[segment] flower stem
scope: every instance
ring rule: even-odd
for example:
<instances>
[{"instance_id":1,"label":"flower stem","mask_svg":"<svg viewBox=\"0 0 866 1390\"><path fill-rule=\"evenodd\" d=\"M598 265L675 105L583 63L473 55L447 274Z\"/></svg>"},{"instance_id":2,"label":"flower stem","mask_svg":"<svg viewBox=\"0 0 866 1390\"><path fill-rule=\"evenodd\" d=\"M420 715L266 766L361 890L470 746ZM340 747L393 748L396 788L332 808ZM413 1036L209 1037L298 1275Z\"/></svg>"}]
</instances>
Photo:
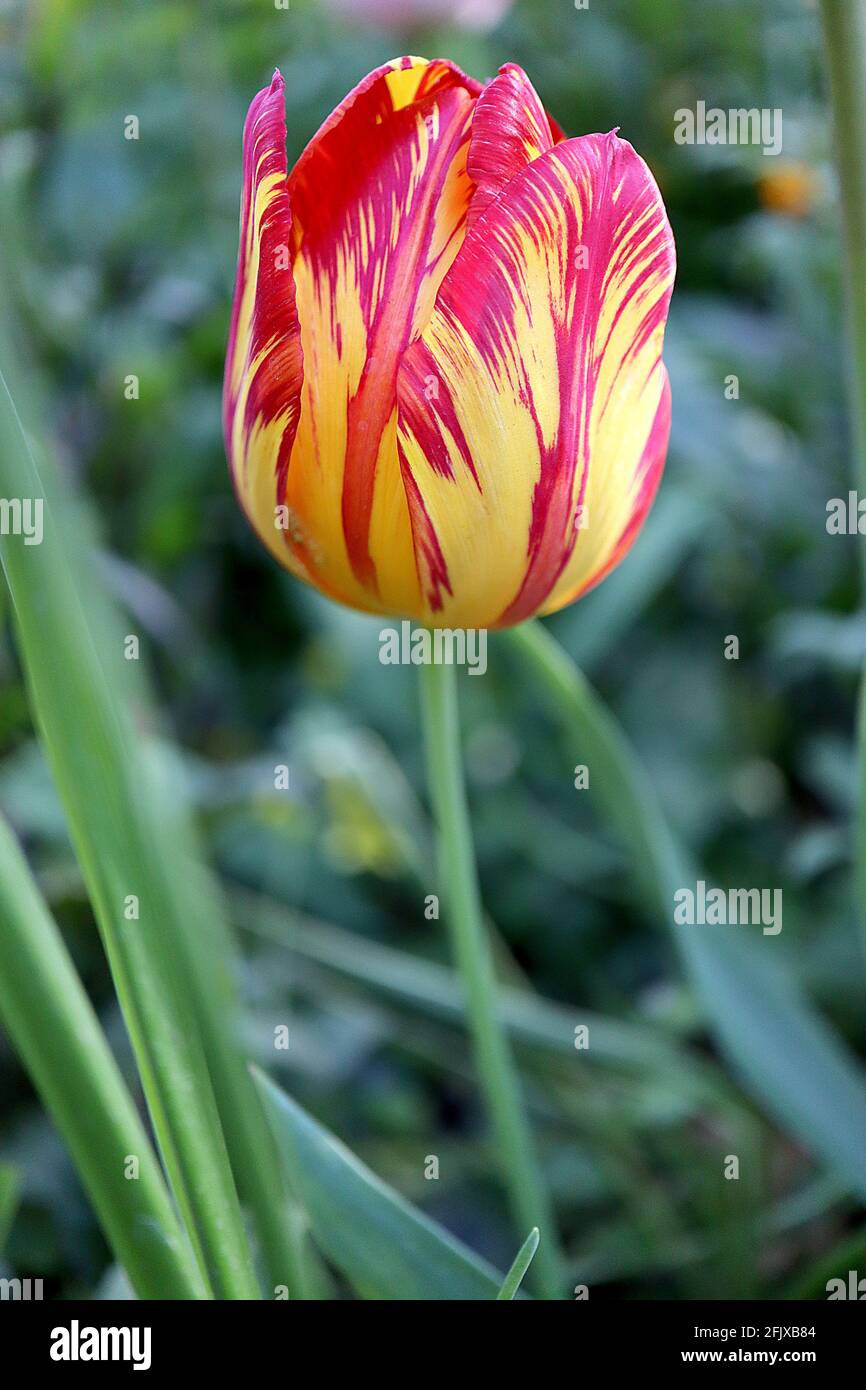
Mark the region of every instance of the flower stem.
<instances>
[{"instance_id":1,"label":"flower stem","mask_svg":"<svg viewBox=\"0 0 866 1390\"><path fill-rule=\"evenodd\" d=\"M462 771L455 669L451 666L430 664L422 668L422 704L430 790L440 838L440 869L444 890L446 914L465 991L467 1012L486 1104L493 1124L515 1228L522 1239L527 1229L538 1226L542 1240L532 1270L538 1290L546 1298L561 1298L563 1289L552 1211L541 1177L512 1057L498 1010L496 985L489 944L483 924L480 894Z\"/></svg>"},{"instance_id":2,"label":"flower stem","mask_svg":"<svg viewBox=\"0 0 866 1390\"><path fill-rule=\"evenodd\" d=\"M838 170L846 269L846 295L849 319L849 373L854 451L854 481L862 497L866 495L866 4L861 0L823 0L821 5ZM866 922L866 669L861 676L857 732L859 756L860 791L856 845L856 885L861 918ZM859 544L862 592L861 602L866 606L866 544Z\"/></svg>"},{"instance_id":3,"label":"flower stem","mask_svg":"<svg viewBox=\"0 0 866 1390\"><path fill-rule=\"evenodd\" d=\"M851 401L856 451L855 478L862 492L866 495L866 7L861 0L821 0L831 104L834 124L846 268L846 295L849 316ZM866 567L866 546L862 546L861 553Z\"/></svg>"}]
</instances>

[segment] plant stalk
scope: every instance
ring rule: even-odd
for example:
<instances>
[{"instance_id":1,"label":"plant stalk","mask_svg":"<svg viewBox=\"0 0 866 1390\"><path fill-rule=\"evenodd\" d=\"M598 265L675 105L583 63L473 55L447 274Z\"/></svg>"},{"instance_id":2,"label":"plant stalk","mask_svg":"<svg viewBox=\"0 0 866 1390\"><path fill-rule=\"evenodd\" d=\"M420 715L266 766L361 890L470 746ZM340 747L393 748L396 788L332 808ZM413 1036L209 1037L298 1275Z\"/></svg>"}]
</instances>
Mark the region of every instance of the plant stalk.
<instances>
[{"instance_id":1,"label":"plant stalk","mask_svg":"<svg viewBox=\"0 0 866 1390\"><path fill-rule=\"evenodd\" d=\"M848 372L854 456L852 474L861 497L866 497L866 3L862 0L821 0L821 6L838 172L844 250L849 349ZM859 773L859 796L855 859L855 888L861 920L866 928L866 672L864 668L859 691L857 730ZM858 546L861 570L861 604L866 605L866 544Z\"/></svg>"},{"instance_id":2,"label":"plant stalk","mask_svg":"<svg viewBox=\"0 0 866 1390\"><path fill-rule=\"evenodd\" d=\"M853 475L862 495L866 496L866 3L862 0L821 0L841 206L849 332L849 375L855 455ZM866 588L866 546L860 546Z\"/></svg>"},{"instance_id":3,"label":"plant stalk","mask_svg":"<svg viewBox=\"0 0 866 1390\"><path fill-rule=\"evenodd\" d=\"M537 1288L544 1298L555 1299L564 1295L552 1210L540 1173L511 1052L499 1012L491 952L484 928L480 895L462 768L455 669L451 666L430 664L422 667L422 707L431 797L439 832L441 881L453 947L465 991L467 1011L483 1093L493 1126L514 1223L521 1239L526 1230L538 1226L542 1240L531 1271Z\"/></svg>"}]
</instances>

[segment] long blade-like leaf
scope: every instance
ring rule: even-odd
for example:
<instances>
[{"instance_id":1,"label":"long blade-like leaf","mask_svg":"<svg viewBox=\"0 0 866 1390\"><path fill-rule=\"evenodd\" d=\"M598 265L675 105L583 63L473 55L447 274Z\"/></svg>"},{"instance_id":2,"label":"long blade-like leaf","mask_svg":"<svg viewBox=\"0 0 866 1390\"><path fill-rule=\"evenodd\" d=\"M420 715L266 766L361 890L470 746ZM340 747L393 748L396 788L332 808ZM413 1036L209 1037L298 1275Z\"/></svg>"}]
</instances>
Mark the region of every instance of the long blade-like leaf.
<instances>
[{"instance_id":1,"label":"long blade-like leaf","mask_svg":"<svg viewBox=\"0 0 866 1390\"><path fill-rule=\"evenodd\" d=\"M834 1034L801 994L781 961L771 959L766 947L751 941L741 928L679 925L674 918L675 893L698 879L675 842L649 781L621 730L566 654L540 625L533 622L505 634L547 694L585 762L593 767L591 786L633 850L635 871L655 911L671 930L721 1048L767 1113L835 1169L861 1198L866 1198L866 1077Z\"/></svg>"},{"instance_id":2,"label":"long blade-like leaf","mask_svg":"<svg viewBox=\"0 0 866 1390\"><path fill-rule=\"evenodd\" d=\"M20 1174L11 1164L0 1164L0 1254L2 1254L19 1205L21 1185Z\"/></svg>"},{"instance_id":3,"label":"long blade-like leaf","mask_svg":"<svg viewBox=\"0 0 866 1390\"><path fill-rule=\"evenodd\" d=\"M517 1254L507 1274L497 1295L497 1301L509 1301L515 1298L525 1275L538 1248L540 1237L539 1229L535 1227L530 1232Z\"/></svg>"},{"instance_id":4,"label":"long blade-like leaf","mask_svg":"<svg viewBox=\"0 0 866 1390\"><path fill-rule=\"evenodd\" d=\"M256 1072L293 1183L310 1219L313 1235L323 1251L362 1296L393 1300L494 1300L502 1282L494 1270L374 1175L343 1143L316 1122L266 1077Z\"/></svg>"},{"instance_id":5,"label":"long blade-like leaf","mask_svg":"<svg viewBox=\"0 0 866 1390\"><path fill-rule=\"evenodd\" d=\"M18 637L33 711L64 806L112 970L163 1156L179 1206L216 1291L225 1298L259 1296L207 1065L188 988L183 952L187 922L175 886L185 884L184 827L165 796L159 793L133 711L141 718L148 705L134 673L137 662L124 660L124 633L94 576L87 541L91 532L83 508L60 483L46 458L38 468L4 378L0 377L0 495L32 504L31 518L40 516L38 543L11 532L0 535L0 556L12 596Z\"/></svg>"},{"instance_id":6,"label":"long blade-like leaf","mask_svg":"<svg viewBox=\"0 0 866 1390\"><path fill-rule=\"evenodd\" d=\"M169 1198L159 1164L57 928L41 898L22 855L4 820L0 819L0 1019L67 1143L111 1245L141 1298L197 1299L207 1296L191 1250Z\"/></svg>"}]
</instances>

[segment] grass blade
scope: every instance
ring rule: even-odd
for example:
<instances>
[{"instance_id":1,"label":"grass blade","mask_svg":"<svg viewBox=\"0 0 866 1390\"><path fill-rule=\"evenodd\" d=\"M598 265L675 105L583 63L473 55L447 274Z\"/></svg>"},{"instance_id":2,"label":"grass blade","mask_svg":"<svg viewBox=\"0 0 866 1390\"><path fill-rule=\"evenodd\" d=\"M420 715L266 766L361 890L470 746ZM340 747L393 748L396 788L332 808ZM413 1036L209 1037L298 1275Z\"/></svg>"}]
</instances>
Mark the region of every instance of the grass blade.
<instances>
[{"instance_id":1,"label":"grass blade","mask_svg":"<svg viewBox=\"0 0 866 1390\"><path fill-rule=\"evenodd\" d=\"M533 1259L539 1244L540 1236L539 1230L536 1226L530 1232L515 1259L505 1278L497 1296L497 1300L513 1300L516 1296L525 1275Z\"/></svg>"},{"instance_id":2,"label":"grass blade","mask_svg":"<svg viewBox=\"0 0 866 1390\"><path fill-rule=\"evenodd\" d=\"M19 1206L21 1187L20 1174L16 1168L9 1164L0 1164L0 1255L3 1251Z\"/></svg>"},{"instance_id":3,"label":"grass blade","mask_svg":"<svg viewBox=\"0 0 866 1390\"><path fill-rule=\"evenodd\" d=\"M0 555L13 601L19 647L25 667L31 706L64 807L107 954L169 1179L200 1258L221 1297L254 1298L258 1291L208 1069L185 979L182 951L186 924L173 886L187 876L179 851L184 837L178 815L159 793L132 710L148 707L132 671L137 662L124 660L124 634L93 575L87 543L91 531L83 508L60 485L47 460L38 468L5 381L0 375L0 494L42 503L42 539L30 546L19 533L0 536Z\"/></svg>"},{"instance_id":4,"label":"grass blade","mask_svg":"<svg viewBox=\"0 0 866 1390\"><path fill-rule=\"evenodd\" d=\"M837 161L845 259L846 303L848 311L848 369L853 452L853 481L863 495L866 490L866 13L862 4L852 4L847 0L820 0L835 135L834 150ZM857 741L860 777L855 860L855 881L861 925L866 929L866 668L861 674L858 708ZM866 544L858 544L861 580L861 607L866 603Z\"/></svg>"},{"instance_id":5,"label":"grass blade","mask_svg":"<svg viewBox=\"0 0 866 1390\"><path fill-rule=\"evenodd\" d=\"M208 1296L186 1235L177 1219L157 1160L57 928L45 907L11 831L0 817L0 1019L67 1144L111 1246L141 1298L199 1299ZM127 1177L129 1158L138 1160L138 1178Z\"/></svg>"},{"instance_id":6,"label":"grass blade","mask_svg":"<svg viewBox=\"0 0 866 1390\"><path fill-rule=\"evenodd\" d=\"M499 1289L502 1277L461 1243L403 1199L365 1167L349 1149L316 1122L270 1080L256 1072L281 1152L287 1160L289 1174L308 1215L317 1244L363 1297L405 1301L428 1300L493 1300Z\"/></svg>"}]
</instances>

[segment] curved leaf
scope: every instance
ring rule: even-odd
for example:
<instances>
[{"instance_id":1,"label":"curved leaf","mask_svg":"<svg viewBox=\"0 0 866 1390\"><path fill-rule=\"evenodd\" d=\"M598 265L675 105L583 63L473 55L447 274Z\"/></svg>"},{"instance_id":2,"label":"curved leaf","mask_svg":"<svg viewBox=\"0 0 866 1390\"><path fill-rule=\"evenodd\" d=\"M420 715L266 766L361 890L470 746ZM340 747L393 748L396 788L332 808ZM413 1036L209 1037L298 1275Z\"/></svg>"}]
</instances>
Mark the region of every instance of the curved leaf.
<instances>
[{"instance_id":1,"label":"curved leaf","mask_svg":"<svg viewBox=\"0 0 866 1390\"><path fill-rule=\"evenodd\" d=\"M341 1141L320 1125L263 1074L256 1073L278 1144L285 1157L289 1178L307 1212L315 1238L325 1254L364 1297L404 1301L439 1300L496 1300L503 1278L442 1227L429 1219L369 1170Z\"/></svg>"}]
</instances>

